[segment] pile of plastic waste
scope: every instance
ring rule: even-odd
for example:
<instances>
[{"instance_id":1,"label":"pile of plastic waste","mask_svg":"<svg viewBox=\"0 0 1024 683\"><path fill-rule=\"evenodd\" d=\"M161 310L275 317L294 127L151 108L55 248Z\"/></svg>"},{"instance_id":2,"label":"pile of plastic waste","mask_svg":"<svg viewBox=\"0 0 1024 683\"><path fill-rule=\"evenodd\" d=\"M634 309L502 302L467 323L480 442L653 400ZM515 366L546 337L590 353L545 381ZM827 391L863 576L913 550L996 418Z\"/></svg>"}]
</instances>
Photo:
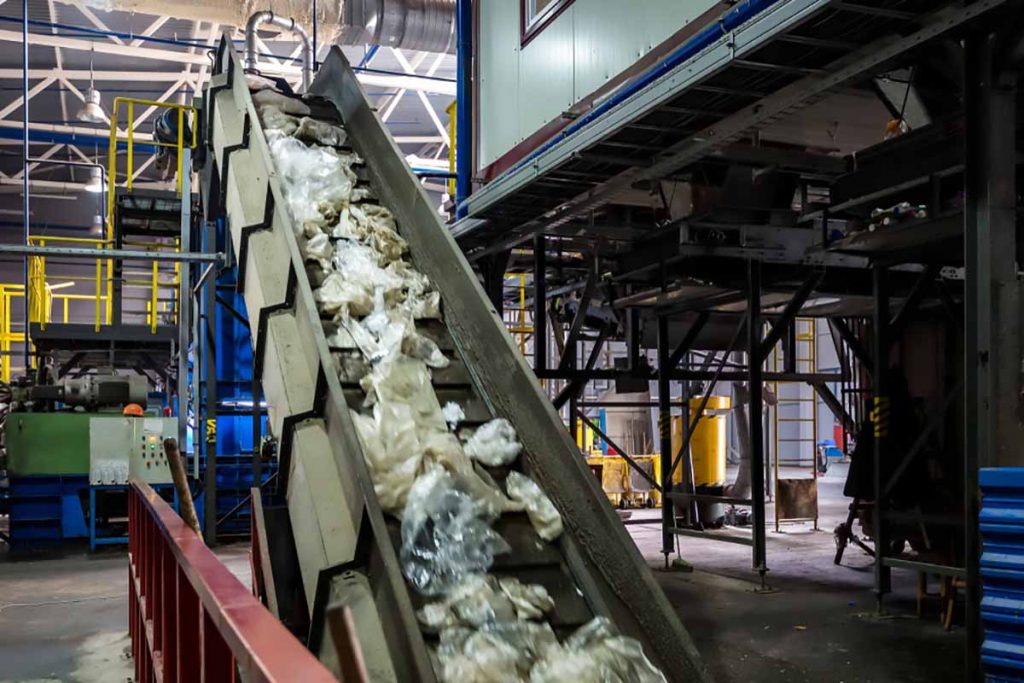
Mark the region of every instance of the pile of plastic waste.
<instances>
[{"instance_id":1,"label":"pile of plastic waste","mask_svg":"<svg viewBox=\"0 0 1024 683\"><path fill-rule=\"evenodd\" d=\"M262 85L253 96L267 138L316 301L332 348L357 348L361 359L335 354L339 372L359 361L369 368L359 383L365 392L364 409L351 411L381 509L401 520L400 562L407 582L429 602L417 614L423 628L437 632L440 642L436 651L440 678L445 681L556 681L575 677L583 681L664 681L647 659L637 641L615 634L607 620L595 619L560 644L545 618L555 605L546 588L488 574L496 555L510 551L508 543L491 526L503 512L525 511L541 539L553 542L563 533L562 517L538 484L519 471L509 471L503 488L486 469L512 466L523 450L512 425L500 417L474 429L459 428L466 415L457 402L441 406L431 385L431 370L445 367L451 362L432 339L418 331L416 323L442 317L440 295L410 261L407 246L389 209L375 202L354 171L364 162L354 153L340 148L348 137L343 127L312 118L309 105Z\"/></svg>"}]
</instances>

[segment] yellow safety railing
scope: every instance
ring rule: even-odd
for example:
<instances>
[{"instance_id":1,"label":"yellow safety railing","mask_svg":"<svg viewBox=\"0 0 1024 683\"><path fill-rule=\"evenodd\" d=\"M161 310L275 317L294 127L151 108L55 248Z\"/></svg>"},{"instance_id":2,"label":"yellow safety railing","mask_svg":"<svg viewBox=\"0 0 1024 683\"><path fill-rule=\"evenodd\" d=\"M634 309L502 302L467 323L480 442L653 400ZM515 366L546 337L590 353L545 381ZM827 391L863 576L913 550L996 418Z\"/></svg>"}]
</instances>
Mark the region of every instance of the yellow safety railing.
<instances>
[{"instance_id":1,"label":"yellow safety railing","mask_svg":"<svg viewBox=\"0 0 1024 683\"><path fill-rule=\"evenodd\" d=\"M15 332L13 328L12 301L24 297L24 285L19 283L0 283L0 380L8 384L11 380L13 373L13 346L25 343L25 332ZM70 318L69 301L92 301L96 297L86 294L77 294L55 293L46 286L41 297L33 292L30 296L30 310L31 322L43 325L52 321L52 310L56 304L62 311L62 322L68 323ZM36 301L46 301L45 307L36 308ZM30 273L30 290L37 286L32 282ZM39 313L41 318L33 317ZM51 240L56 238L46 238Z\"/></svg>"},{"instance_id":2,"label":"yellow safety railing","mask_svg":"<svg viewBox=\"0 0 1024 683\"><path fill-rule=\"evenodd\" d=\"M448 152L449 168L449 172L454 175L456 171L456 109L457 101L453 100L446 110L449 116L448 130L449 138ZM454 200L456 189L456 181L454 177L448 180L448 194Z\"/></svg>"},{"instance_id":3,"label":"yellow safety railing","mask_svg":"<svg viewBox=\"0 0 1024 683\"><path fill-rule=\"evenodd\" d=\"M176 192L180 197L182 190L183 170L183 149L196 147L197 111L193 106L133 98L118 97L113 100L110 120L108 177L106 238L108 246L114 242L114 212L117 181L117 149L119 142L125 142L127 146L125 187L131 191L135 175L134 150L135 106L148 107L147 114L163 108L175 111L177 116L177 140L173 143L165 143L154 139L149 144L153 146L175 148L177 162L176 177ZM147 319L154 334L157 328L158 274L158 262L153 260L150 300L147 304ZM113 299L113 261L109 258L106 263L106 320L111 320ZM122 106L126 108L126 134L123 138L118 136L118 123ZM168 245L154 243L145 246L157 250ZM187 141L185 136L186 122L191 130L191 138ZM175 265L175 280L180 269ZM177 252L181 246L176 244L173 249ZM181 200L188 201L188 197Z\"/></svg>"},{"instance_id":4,"label":"yellow safety railing","mask_svg":"<svg viewBox=\"0 0 1024 683\"><path fill-rule=\"evenodd\" d=\"M54 296L51 291L51 282L56 281L76 282L83 279L79 277L55 276L48 277L46 273L46 256L32 256L29 260L29 282L30 320L44 329L47 322L51 322L50 312ZM94 311L94 330L99 331L101 324L110 324L110 314L108 310L105 319L101 314L105 308L102 304L108 298L103 292L103 260L97 257L95 272L95 292L94 296L78 295L82 300L91 299L95 300ZM60 245L84 246L100 249L107 247L111 242L100 238L88 238L41 236L29 236L30 244L39 246ZM64 297L72 295L60 295Z\"/></svg>"}]
</instances>

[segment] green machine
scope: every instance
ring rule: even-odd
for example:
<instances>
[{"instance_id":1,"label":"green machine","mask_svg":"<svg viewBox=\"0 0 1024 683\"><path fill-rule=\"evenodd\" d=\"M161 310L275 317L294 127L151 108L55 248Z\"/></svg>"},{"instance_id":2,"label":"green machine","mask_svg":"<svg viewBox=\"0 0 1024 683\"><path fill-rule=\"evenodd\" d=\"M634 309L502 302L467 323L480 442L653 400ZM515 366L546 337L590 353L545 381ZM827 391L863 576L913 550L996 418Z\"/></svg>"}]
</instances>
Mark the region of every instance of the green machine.
<instances>
[{"instance_id":1,"label":"green machine","mask_svg":"<svg viewBox=\"0 0 1024 683\"><path fill-rule=\"evenodd\" d=\"M90 467L90 445L89 428L90 420L100 414L88 412L24 413L10 413L5 424L5 443L7 452L8 470L11 477L80 475L84 477L88 476Z\"/></svg>"},{"instance_id":2,"label":"green machine","mask_svg":"<svg viewBox=\"0 0 1024 683\"><path fill-rule=\"evenodd\" d=\"M12 410L3 422L4 445L6 453L6 480L5 495L10 521L10 540L12 548L31 549L42 543L90 536L87 522L94 517L87 514L93 499L90 483L91 461L96 440L91 438L91 423L110 420L111 424L124 422L121 406L131 403L145 404L149 387L144 377L122 376L111 373L99 373L75 378L66 378L54 384L18 384L10 386ZM134 431L110 429L111 434L125 432L115 450L124 452L122 457L142 460L143 434L135 435ZM175 429L165 426L165 418L136 418L153 427L150 431L158 435ZM157 474L152 462L147 471ZM103 456L119 454L103 452Z\"/></svg>"}]
</instances>

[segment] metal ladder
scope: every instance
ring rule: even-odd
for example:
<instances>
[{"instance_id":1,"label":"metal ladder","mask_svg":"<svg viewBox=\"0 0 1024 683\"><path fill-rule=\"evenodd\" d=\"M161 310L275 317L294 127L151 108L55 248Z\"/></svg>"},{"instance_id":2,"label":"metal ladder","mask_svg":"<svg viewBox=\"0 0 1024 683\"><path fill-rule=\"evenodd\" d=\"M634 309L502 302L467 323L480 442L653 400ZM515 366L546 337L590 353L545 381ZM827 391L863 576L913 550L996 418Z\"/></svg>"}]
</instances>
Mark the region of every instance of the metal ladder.
<instances>
[{"instance_id":1,"label":"metal ladder","mask_svg":"<svg viewBox=\"0 0 1024 683\"><path fill-rule=\"evenodd\" d=\"M818 471L817 462L817 436L818 430L817 407L818 400L812 386L804 382L777 382L772 385L778 402L772 408L772 424L773 488L775 500L775 530L780 532L782 524L814 522L814 530L818 529L817 484ZM814 516L785 517L783 513L783 501L780 497L780 480L785 487L793 478L781 477L780 467L786 463L801 466L809 452L811 459L811 469L814 493ZM817 369L817 344L816 321L810 318L797 318L794 322L794 356L793 371L800 373L815 373ZM778 345L773 351L771 362L773 371L778 372L782 370L785 359L782 345ZM796 436L782 436L780 432L784 429L788 432L795 430ZM808 416L806 406L811 406Z\"/></svg>"}]
</instances>

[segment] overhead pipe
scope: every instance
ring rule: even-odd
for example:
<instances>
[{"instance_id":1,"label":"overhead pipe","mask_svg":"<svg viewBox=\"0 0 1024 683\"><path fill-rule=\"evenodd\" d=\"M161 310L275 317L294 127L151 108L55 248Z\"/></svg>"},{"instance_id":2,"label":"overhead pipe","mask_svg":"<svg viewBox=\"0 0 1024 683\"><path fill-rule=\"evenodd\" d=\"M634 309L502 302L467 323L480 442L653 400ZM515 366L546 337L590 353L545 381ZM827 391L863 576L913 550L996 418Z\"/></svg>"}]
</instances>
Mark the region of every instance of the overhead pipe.
<instances>
[{"instance_id":1,"label":"overhead pipe","mask_svg":"<svg viewBox=\"0 0 1024 683\"><path fill-rule=\"evenodd\" d=\"M344 45L376 45L417 51L455 53L456 0L317 0L314 4L308 0L275 0L274 6L279 14L294 17L297 23L312 30L315 25L317 42L338 42ZM225 26L243 26L251 11L253 0L86 0L86 4L97 8L166 16L187 20L213 22ZM57 0L62 3L73 5L82 0Z\"/></svg>"},{"instance_id":2,"label":"overhead pipe","mask_svg":"<svg viewBox=\"0 0 1024 683\"><path fill-rule=\"evenodd\" d=\"M255 72L258 66L257 57L257 32L261 26L269 24L290 32L298 37L302 44L302 92L307 91L311 83L314 65L314 54L310 38L307 32L291 18L286 18L275 14L271 11L265 10L254 13L250 16L246 24L245 33L244 69L248 72Z\"/></svg>"},{"instance_id":3,"label":"overhead pipe","mask_svg":"<svg viewBox=\"0 0 1024 683\"><path fill-rule=\"evenodd\" d=\"M48 33L28 33L29 44L55 48L88 51L123 58L151 60L203 66L208 64L208 57L204 53L142 47L72 37L62 34ZM424 76L379 69L357 68L357 78L363 85L403 89L454 96L456 89L455 80L434 76ZM289 76L302 71L288 63L264 65L264 71L279 75ZM22 31L9 31L0 29L0 42L25 43ZM113 32L95 32L101 35L131 39L132 35ZM191 43L172 41L175 45L183 47L195 47ZM137 74L123 80L138 80ZM0 17L0 25L10 18ZM121 80L116 77L108 80Z\"/></svg>"}]
</instances>

